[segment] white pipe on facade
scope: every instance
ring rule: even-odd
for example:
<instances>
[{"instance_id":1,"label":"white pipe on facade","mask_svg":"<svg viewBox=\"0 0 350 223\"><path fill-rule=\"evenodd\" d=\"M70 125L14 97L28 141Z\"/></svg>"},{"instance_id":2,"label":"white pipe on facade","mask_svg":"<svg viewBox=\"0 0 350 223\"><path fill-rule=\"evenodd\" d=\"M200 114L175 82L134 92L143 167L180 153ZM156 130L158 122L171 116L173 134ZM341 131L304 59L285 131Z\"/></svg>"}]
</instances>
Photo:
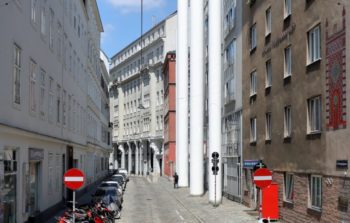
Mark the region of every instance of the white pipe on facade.
<instances>
[{"instance_id":1,"label":"white pipe on facade","mask_svg":"<svg viewBox=\"0 0 350 223\"><path fill-rule=\"evenodd\" d=\"M135 175L138 175L139 163L139 150L137 142L135 142Z\"/></svg>"},{"instance_id":2,"label":"white pipe on facade","mask_svg":"<svg viewBox=\"0 0 350 223\"><path fill-rule=\"evenodd\" d=\"M177 109L176 114L176 170L179 177L179 181L178 183L179 187L188 187L188 27L188 0L178 0L177 4L178 8L177 27L177 49L176 78L176 105Z\"/></svg>"},{"instance_id":3,"label":"white pipe on facade","mask_svg":"<svg viewBox=\"0 0 350 223\"><path fill-rule=\"evenodd\" d=\"M124 168L125 170L125 152L124 148L122 144L121 143L118 147L118 149L122 152L121 159L121 168Z\"/></svg>"},{"instance_id":4,"label":"white pipe on facade","mask_svg":"<svg viewBox=\"0 0 350 223\"><path fill-rule=\"evenodd\" d=\"M222 73L221 66L221 1L215 0L211 0L209 3L209 50L209 75L208 79L209 81L208 85L209 97L209 153L208 155L210 159L213 152L218 152L219 156L219 169L218 173L215 177L211 169L211 162L209 162L209 202L217 205L221 203L222 195L222 179L221 172L222 174L221 139L221 76Z\"/></svg>"},{"instance_id":5,"label":"white pipe on facade","mask_svg":"<svg viewBox=\"0 0 350 223\"><path fill-rule=\"evenodd\" d=\"M203 22L204 18L203 14L204 6L203 0L196 0L191 2L191 38L190 67L191 71L190 80L190 115L191 113L190 122L190 187L190 195L202 195L204 192L203 148L203 127L204 105L204 91L203 87L204 63L204 55L203 51L204 39L204 29Z\"/></svg>"}]
</instances>

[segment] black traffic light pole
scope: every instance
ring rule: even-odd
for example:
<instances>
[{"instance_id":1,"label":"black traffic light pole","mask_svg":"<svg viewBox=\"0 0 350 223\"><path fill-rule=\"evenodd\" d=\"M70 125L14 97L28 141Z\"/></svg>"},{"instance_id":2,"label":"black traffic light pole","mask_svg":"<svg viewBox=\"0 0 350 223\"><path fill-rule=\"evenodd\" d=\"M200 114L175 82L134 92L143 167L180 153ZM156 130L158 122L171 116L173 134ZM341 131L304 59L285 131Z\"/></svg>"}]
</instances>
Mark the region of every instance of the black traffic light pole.
<instances>
[{"instance_id":1,"label":"black traffic light pole","mask_svg":"<svg viewBox=\"0 0 350 223\"><path fill-rule=\"evenodd\" d=\"M219 169L218 165L219 161L219 153L217 152L213 152L212 155L212 161L213 165L212 169L214 177L214 207L216 207L216 177L218 173Z\"/></svg>"}]
</instances>

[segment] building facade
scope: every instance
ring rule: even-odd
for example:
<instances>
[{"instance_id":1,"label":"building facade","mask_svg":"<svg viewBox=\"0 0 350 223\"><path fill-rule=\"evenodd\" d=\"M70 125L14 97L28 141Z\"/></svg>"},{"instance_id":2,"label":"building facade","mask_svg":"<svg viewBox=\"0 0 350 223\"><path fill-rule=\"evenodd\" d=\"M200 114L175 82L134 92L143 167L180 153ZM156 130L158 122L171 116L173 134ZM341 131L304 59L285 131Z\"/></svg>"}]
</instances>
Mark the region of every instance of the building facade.
<instances>
[{"instance_id":1,"label":"building facade","mask_svg":"<svg viewBox=\"0 0 350 223\"><path fill-rule=\"evenodd\" d=\"M176 69L176 56L175 52L169 52L166 54L165 61L163 67L162 73L164 76L163 80L164 82L164 136L164 150L163 154L164 166L164 175L172 178L175 172L176 160Z\"/></svg>"},{"instance_id":2,"label":"building facade","mask_svg":"<svg viewBox=\"0 0 350 223\"><path fill-rule=\"evenodd\" d=\"M73 1L16 0L0 4L0 28L7 31L0 34L0 63L2 75L0 84L2 88L0 114L0 211L0 219L7 223L24 222L31 218L42 222L45 217L59 207L62 203L71 199L71 194L64 188L62 180L63 173L68 169L74 167L82 169L86 176L85 188L97 181L107 173L108 165L108 158L111 148L103 138L101 128L93 130L96 134L90 132L91 101L99 107L94 112L97 117L95 121L96 126L108 126L108 117L103 117L104 112L101 108L102 101L107 102L100 84L101 69L99 49L100 34L103 30L95 0ZM92 87L89 78L96 78L95 93L91 92Z\"/></svg>"},{"instance_id":3,"label":"building facade","mask_svg":"<svg viewBox=\"0 0 350 223\"><path fill-rule=\"evenodd\" d=\"M223 91L222 98L222 109L223 113L222 118L222 142L223 193L230 199L241 202L242 197L242 167L241 163L242 157L242 81L242 18L242 12L244 1L240 0L227 0L223 2L223 39L224 47L223 60L222 87Z\"/></svg>"},{"instance_id":4,"label":"building facade","mask_svg":"<svg viewBox=\"0 0 350 223\"><path fill-rule=\"evenodd\" d=\"M251 164L261 159L273 173L273 181L279 185L279 196L280 218L287 222L349 222L349 179L347 175L349 152L346 146L349 140L344 137L350 133L347 127L349 103L346 99L349 95L346 71L349 65L345 59L349 53L348 44L348 15L349 3L345 1L334 2L330 1L249 1L243 8L243 35L247 37L243 43L243 126L247 126L243 131L244 165L244 203L255 208L259 196L252 182L252 173Z\"/></svg>"},{"instance_id":5,"label":"building facade","mask_svg":"<svg viewBox=\"0 0 350 223\"><path fill-rule=\"evenodd\" d=\"M130 44L111 58L110 74L113 82L111 97L111 103L114 111L111 120L113 120L113 143L119 165L118 167L127 168L130 173L141 174L145 174L152 173L156 175L160 175L163 163L163 149L164 87L162 71L163 63L166 52L175 50L176 40L176 12L157 24L139 38Z\"/></svg>"}]
</instances>

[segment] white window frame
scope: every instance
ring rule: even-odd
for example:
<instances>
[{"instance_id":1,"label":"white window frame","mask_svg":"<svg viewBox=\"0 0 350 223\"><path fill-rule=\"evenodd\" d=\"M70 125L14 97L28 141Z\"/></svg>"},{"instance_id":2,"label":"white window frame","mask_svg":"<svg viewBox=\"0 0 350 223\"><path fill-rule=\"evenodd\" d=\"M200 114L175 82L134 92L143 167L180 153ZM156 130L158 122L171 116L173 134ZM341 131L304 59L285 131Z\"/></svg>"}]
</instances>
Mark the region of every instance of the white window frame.
<instances>
[{"instance_id":1,"label":"white window frame","mask_svg":"<svg viewBox=\"0 0 350 223\"><path fill-rule=\"evenodd\" d=\"M271 140L272 136L272 127L271 112L269 112L265 114L265 140Z\"/></svg>"},{"instance_id":2,"label":"white window frame","mask_svg":"<svg viewBox=\"0 0 350 223\"><path fill-rule=\"evenodd\" d=\"M284 107L284 138L288 138L291 137L292 131L292 109L290 105Z\"/></svg>"},{"instance_id":3,"label":"white window frame","mask_svg":"<svg viewBox=\"0 0 350 223\"><path fill-rule=\"evenodd\" d=\"M43 118L45 117L45 103L46 85L46 73L44 69L41 69L40 76L40 102L39 109L40 117Z\"/></svg>"},{"instance_id":4,"label":"white window frame","mask_svg":"<svg viewBox=\"0 0 350 223\"><path fill-rule=\"evenodd\" d=\"M13 104L19 106L21 103L21 48L16 44L14 44L13 47L13 71Z\"/></svg>"},{"instance_id":5,"label":"white window frame","mask_svg":"<svg viewBox=\"0 0 350 223\"><path fill-rule=\"evenodd\" d=\"M271 7L270 7L266 10L265 15L265 36L269 36L267 35L271 34L272 24L272 16Z\"/></svg>"},{"instance_id":6,"label":"white window frame","mask_svg":"<svg viewBox=\"0 0 350 223\"><path fill-rule=\"evenodd\" d=\"M32 59L30 59L29 74L29 106L30 112L35 113L37 108L36 107L36 81L37 67L37 63Z\"/></svg>"},{"instance_id":7,"label":"white window frame","mask_svg":"<svg viewBox=\"0 0 350 223\"><path fill-rule=\"evenodd\" d=\"M255 69L252 73L251 71L250 78L250 96L252 96L256 95L257 91L257 73Z\"/></svg>"},{"instance_id":8,"label":"white window frame","mask_svg":"<svg viewBox=\"0 0 350 223\"><path fill-rule=\"evenodd\" d=\"M284 78L288 77L292 75L292 53L291 46L289 46L284 49Z\"/></svg>"},{"instance_id":9,"label":"white window frame","mask_svg":"<svg viewBox=\"0 0 350 223\"><path fill-rule=\"evenodd\" d=\"M254 24L250 27L250 50L252 50L256 48L257 46L257 36L256 27L256 23Z\"/></svg>"},{"instance_id":10,"label":"white window frame","mask_svg":"<svg viewBox=\"0 0 350 223\"><path fill-rule=\"evenodd\" d=\"M322 176L318 175L311 175L309 179L309 204L311 208L317 210L321 210L322 206Z\"/></svg>"},{"instance_id":11,"label":"white window frame","mask_svg":"<svg viewBox=\"0 0 350 223\"><path fill-rule=\"evenodd\" d=\"M37 22L37 8L38 0L31 0L31 20L35 25Z\"/></svg>"},{"instance_id":12,"label":"white window frame","mask_svg":"<svg viewBox=\"0 0 350 223\"><path fill-rule=\"evenodd\" d=\"M252 118L250 120L250 142L253 143L257 141L257 137L256 133L257 135L256 121L256 117Z\"/></svg>"},{"instance_id":13,"label":"white window frame","mask_svg":"<svg viewBox=\"0 0 350 223\"><path fill-rule=\"evenodd\" d=\"M266 73L265 88L271 87L272 85L272 68L271 59L270 59L266 61L265 66Z\"/></svg>"},{"instance_id":14,"label":"white window frame","mask_svg":"<svg viewBox=\"0 0 350 223\"><path fill-rule=\"evenodd\" d=\"M307 50L308 54L307 59L307 64L311 64L321 59L321 38L320 25L316 25L316 26L309 30L307 34L307 45L308 43Z\"/></svg>"},{"instance_id":15,"label":"white window frame","mask_svg":"<svg viewBox=\"0 0 350 223\"><path fill-rule=\"evenodd\" d=\"M310 98L307 101L307 133L310 134L317 133L321 132L322 124L322 113L321 96L318 96Z\"/></svg>"},{"instance_id":16,"label":"white window frame","mask_svg":"<svg viewBox=\"0 0 350 223\"><path fill-rule=\"evenodd\" d=\"M284 18L286 18L290 16L292 12L291 13L291 8L292 0L284 0Z\"/></svg>"},{"instance_id":17,"label":"white window frame","mask_svg":"<svg viewBox=\"0 0 350 223\"><path fill-rule=\"evenodd\" d=\"M41 8L41 12L40 17L41 15L40 26L41 33L44 37L46 34L46 12L44 7Z\"/></svg>"},{"instance_id":18,"label":"white window frame","mask_svg":"<svg viewBox=\"0 0 350 223\"><path fill-rule=\"evenodd\" d=\"M294 174L290 173L285 173L284 178L284 200L288 202L293 202L294 198Z\"/></svg>"}]
</instances>

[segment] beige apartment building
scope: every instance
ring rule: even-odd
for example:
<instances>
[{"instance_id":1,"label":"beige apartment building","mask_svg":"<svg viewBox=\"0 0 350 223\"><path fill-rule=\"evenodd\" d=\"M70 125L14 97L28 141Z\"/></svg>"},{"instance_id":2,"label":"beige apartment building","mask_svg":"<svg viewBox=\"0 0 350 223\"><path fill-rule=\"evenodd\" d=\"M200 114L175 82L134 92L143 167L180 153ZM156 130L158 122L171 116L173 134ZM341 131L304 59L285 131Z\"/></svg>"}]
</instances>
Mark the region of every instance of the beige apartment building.
<instances>
[{"instance_id":1,"label":"beige apartment building","mask_svg":"<svg viewBox=\"0 0 350 223\"><path fill-rule=\"evenodd\" d=\"M279 195L280 219L287 222L349 222L350 212L348 208L350 196L350 180L347 172L350 155L349 144L349 129L347 125L349 121L349 101L345 99L349 97L347 72L349 64L346 59L349 55L349 32L345 31L349 29L349 1L308 0L258 1L250 0L243 7L243 33L245 37L243 43L243 123L243 149L244 164L243 179L243 198L246 205L256 207L259 196L252 182L252 164L261 159L273 173L273 181L279 184Z\"/></svg>"}]
</instances>

